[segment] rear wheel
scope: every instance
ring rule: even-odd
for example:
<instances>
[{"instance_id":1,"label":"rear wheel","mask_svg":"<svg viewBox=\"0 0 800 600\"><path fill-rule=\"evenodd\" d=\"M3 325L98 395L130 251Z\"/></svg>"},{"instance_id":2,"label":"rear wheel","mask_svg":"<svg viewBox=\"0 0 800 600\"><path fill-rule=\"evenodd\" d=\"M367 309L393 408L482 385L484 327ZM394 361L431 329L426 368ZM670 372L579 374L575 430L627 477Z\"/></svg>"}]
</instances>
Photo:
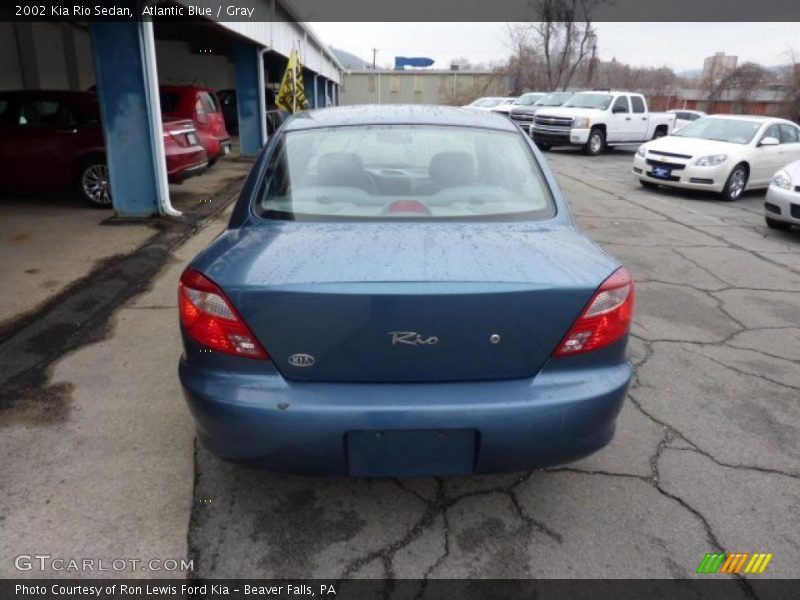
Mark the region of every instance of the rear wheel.
<instances>
[{"instance_id":1,"label":"rear wheel","mask_svg":"<svg viewBox=\"0 0 800 600\"><path fill-rule=\"evenodd\" d=\"M655 131L652 139L658 139L667 135L666 129L663 127L658 127Z\"/></svg>"},{"instance_id":2,"label":"rear wheel","mask_svg":"<svg viewBox=\"0 0 800 600\"><path fill-rule=\"evenodd\" d=\"M537 143L537 147L542 151L548 151L551 149L551 145L547 144Z\"/></svg>"},{"instance_id":3,"label":"rear wheel","mask_svg":"<svg viewBox=\"0 0 800 600\"><path fill-rule=\"evenodd\" d=\"M108 167L104 158L100 157L96 157L85 161L80 167L78 180L79 188L83 196L92 206L104 208L112 208L112 202Z\"/></svg>"},{"instance_id":4,"label":"rear wheel","mask_svg":"<svg viewBox=\"0 0 800 600\"><path fill-rule=\"evenodd\" d=\"M741 196L745 189L748 177L748 168L743 164L739 164L734 167L728 178L721 194L721 198L726 201L735 201Z\"/></svg>"},{"instance_id":5,"label":"rear wheel","mask_svg":"<svg viewBox=\"0 0 800 600\"><path fill-rule=\"evenodd\" d=\"M596 156L602 152L605 146L605 135L601 129L592 129L588 139L583 148L584 153L591 156Z\"/></svg>"},{"instance_id":6,"label":"rear wheel","mask_svg":"<svg viewBox=\"0 0 800 600\"><path fill-rule=\"evenodd\" d=\"M765 221L767 226L772 229L781 230L787 230L791 228L790 224L770 218L771 217L765 217Z\"/></svg>"}]
</instances>

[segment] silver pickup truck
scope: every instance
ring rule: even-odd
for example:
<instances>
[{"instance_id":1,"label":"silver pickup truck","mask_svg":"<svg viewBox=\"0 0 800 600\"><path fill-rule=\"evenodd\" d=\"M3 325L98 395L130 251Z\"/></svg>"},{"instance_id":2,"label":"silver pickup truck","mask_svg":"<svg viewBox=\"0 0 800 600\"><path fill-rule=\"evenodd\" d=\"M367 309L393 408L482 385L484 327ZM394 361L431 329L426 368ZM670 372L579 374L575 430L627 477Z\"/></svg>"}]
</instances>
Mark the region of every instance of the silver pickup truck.
<instances>
[{"instance_id":1,"label":"silver pickup truck","mask_svg":"<svg viewBox=\"0 0 800 600\"><path fill-rule=\"evenodd\" d=\"M614 91L577 92L562 107L537 111L529 132L539 148L545 150L553 146L574 145L582 146L587 155L597 155L607 147L638 144L670 134L675 126L675 114L649 112L645 98L642 94Z\"/></svg>"}]
</instances>

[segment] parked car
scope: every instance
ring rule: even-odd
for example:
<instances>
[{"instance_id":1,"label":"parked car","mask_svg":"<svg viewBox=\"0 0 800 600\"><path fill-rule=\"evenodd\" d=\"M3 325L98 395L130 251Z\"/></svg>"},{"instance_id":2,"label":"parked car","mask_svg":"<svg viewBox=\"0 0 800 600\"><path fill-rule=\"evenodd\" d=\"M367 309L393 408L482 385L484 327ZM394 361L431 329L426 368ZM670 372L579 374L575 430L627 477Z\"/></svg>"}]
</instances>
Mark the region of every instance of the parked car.
<instances>
[{"instance_id":1,"label":"parked car","mask_svg":"<svg viewBox=\"0 0 800 600\"><path fill-rule=\"evenodd\" d=\"M495 106L490 109L492 112L496 112L507 115L510 111L514 105L518 98L513 97L505 98L505 101Z\"/></svg>"},{"instance_id":2,"label":"parked car","mask_svg":"<svg viewBox=\"0 0 800 600\"><path fill-rule=\"evenodd\" d=\"M512 119L523 124L532 121L534 111L533 106L547 94L536 92L530 92L523 95L516 99L509 111L508 116Z\"/></svg>"},{"instance_id":3,"label":"parked car","mask_svg":"<svg viewBox=\"0 0 800 600\"><path fill-rule=\"evenodd\" d=\"M553 146L574 145L581 146L587 155L597 155L608 147L635 144L667 135L673 130L675 119L673 114L649 112L644 95L617 91L576 92L562 107L537 111L531 131L536 143L543 150Z\"/></svg>"},{"instance_id":4,"label":"parked car","mask_svg":"<svg viewBox=\"0 0 800 600\"><path fill-rule=\"evenodd\" d=\"M531 104L523 104L521 103L513 108L509 116L523 127L527 129L530 135L535 115L539 110L546 108L551 108L561 106L573 96L574 92L555 92L542 95Z\"/></svg>"},{"instance_id":5,"label":"parked car","mask_svg":"<svg viewBox=\"0 0 800 600\"><path fill-rule=\"evenodd\" d=\"M239 129L238 124L238 116L237 97L235 89L217 90L217 95L223 114L226 129L229 133L238 134ZM267 135L272 135L277 129L282 121L281 111L277 109L275 102L275 95L269 88L265 88L265 101L266 115Z\"/></svg>"},{"instance_id":6,"label":"parked car","mask_svg":"<svg viewBox=\"0 0 800 600\"><path fill-rule=\"evenodd\" d=\"M706 115L704 111L678 109L667 110L667 113L676 114L676 119L673 131L674 132L678 131L692 122Z\"/></svg>"},{"instance_id":7,"label":"parked car","mask_svg":"<svg viewBox=\"0 0 800 600\"><path fill-rule=\"evenodd\" d=\"M191 119L195 125L200 142L206 150L208 157L209 165L213 165L219 157L230 152L231 140L226 128L220 104L214 92L206 87L170 85L160 87L160 97L162 113L167 117Z\"/></svg>"},{"instance_id":8,"label":"parked car","mask_svg":"<svg viewBox=\"0 0 800 600\"><path fill-rule=\"evenodd\" d=\"M653 188L659 185L716 192L729 201L739 198L744 191L768 187L776 171L789 162L800 159L800 130L794 123L782 119L754 116L713 115L699 119L669 137L644 144L636 153L633 163L633 173L645 187Z\"/></svg>"},{"instance_id":9,"label":"parked car","mask_svg":"<svg viewBox=\"0 0 800 600\"><path fill-rule=\"evenodd\" d=\"M508 120L461 108L415 105L330 108L291 117L253 167L253 177L235 207L228 229L191 261L179 281L179 310L184 349L178 372L203 445L220 457L284 471L357 476L426 476L518 471L568 462L593 453L609 442L633 372L625 351L634 302L633 282L626 269L578 231L554 175L529 138Z\"/></svg>"},{"instance_id":10,"label":"parked car","mask_svg":"<svg viewBox=\"0 0 800 600\"><path fill-rule=\"evenodd\" d=\"M772 229L789 229L792 225L800 227L800 160L788 165L778 171L774 176L768 189L764 208L766 224Z\"/></svg>"},{"instance_id":11,"label":"parked car","mask_svg":"<svg viewBox=\"0 0 800 600\"><path fill-rule=\"evenodd\" d=\"M0 92L0 165L0 185L4 189L77 190L93 205L111 207L111 193L99 104L96 94L88 92L30 90L26 91ZM202 173L207 168L207 155L197 138L197 133L192 122L185 119L165 119L163 123L163 137L169 182L179 183L189 177Z\"/></svg>"},{"instance_id":12,"label":"parked car","mask_svg":"<svg viewBox=\"0 0 800 600\"><path fill-rule=\"evenodd\" d=\"M471 104L464 106L464 108L471 108L485 111L489 111L504 104L509 104L514 101L514 98L500 97L483 97L472 102Z\"/></svg>"}]
</instances>

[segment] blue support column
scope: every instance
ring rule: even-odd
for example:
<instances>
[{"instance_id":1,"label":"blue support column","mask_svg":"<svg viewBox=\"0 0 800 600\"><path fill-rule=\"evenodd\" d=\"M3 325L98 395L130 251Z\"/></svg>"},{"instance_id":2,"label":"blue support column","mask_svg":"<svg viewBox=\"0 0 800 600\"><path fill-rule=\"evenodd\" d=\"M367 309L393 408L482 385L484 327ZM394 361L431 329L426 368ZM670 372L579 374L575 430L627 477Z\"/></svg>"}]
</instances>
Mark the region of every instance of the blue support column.
<instances>
[{"instance_id":1,"label":"blue support column","mask_svg":"<svg viewBox=\"0 0 800 600\"><path fill-rule=\"evenodd\" d=\"M321 108L325 108L324 94L325 78L318 74L315 79L315 91L317 106Z\"/></svg>"},{"instance_id":2,"label":"blue support column","mask_svg":"<svg viewBox=\"0 0 800 600\"><path fill-rule=\"evenodd\" d=\"M313 73L304 67L303 72L303 79L304 89L307 101L310 109L316 108L316 98L313 93L314 77Z\"/></svg>"},{"instance_id":3,"label":"blue support column","mask_svg":"<svg viewBox=\"0 0 800 600\"><path fill-rule=\"evenodd\" d=\"M161 119L154 106L158 107L158 90L152 89L154 57L147 57L152 48L144 41L146 23L127 21L89 22L95 71L103 125L106 151L114 209L120 217L143 217L159 214L161 183L166 177L165 167L156 148L163 148L163 140L160 135Z\"/></svg>"},{"instance_id":4,"label":"blue support column","mask_svg":"<svg viewBox=\"0 0 800 600\"><path fill-rule=\"evenodd\" d=\"M262 123L266 117L261 105L259 86L263 78L263 67L260 52L256 46L240 41L236 41L233 50L235 67L236 89L239 130L239 141L242 155L249 156L256 155L264 144L262 132Z\"/></svg>"}]
</instances>

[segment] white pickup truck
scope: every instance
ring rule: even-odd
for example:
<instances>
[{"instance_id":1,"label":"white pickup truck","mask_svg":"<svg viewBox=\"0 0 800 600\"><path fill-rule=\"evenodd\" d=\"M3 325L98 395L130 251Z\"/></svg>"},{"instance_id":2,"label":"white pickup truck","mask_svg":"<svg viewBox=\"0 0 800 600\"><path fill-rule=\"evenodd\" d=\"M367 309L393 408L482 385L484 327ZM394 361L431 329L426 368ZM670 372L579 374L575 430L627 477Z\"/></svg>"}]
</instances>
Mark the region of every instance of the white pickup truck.
<instances>
[{"instance_id":1,"label":"white pickup truck","mask_svg":"<svg viewBox=\"0 0 800 600\"><path fill-rule=\"evenodd\" d=\"M608 146L637 144L670 134L675 126L675 114L649 112L644 95L626 92L604 91L578 92L561 107L537 111L529 130L539 148L545 151L553 146L570 145L581 145L587 155L598 155Z\"/></svg>"}]
</instances>

